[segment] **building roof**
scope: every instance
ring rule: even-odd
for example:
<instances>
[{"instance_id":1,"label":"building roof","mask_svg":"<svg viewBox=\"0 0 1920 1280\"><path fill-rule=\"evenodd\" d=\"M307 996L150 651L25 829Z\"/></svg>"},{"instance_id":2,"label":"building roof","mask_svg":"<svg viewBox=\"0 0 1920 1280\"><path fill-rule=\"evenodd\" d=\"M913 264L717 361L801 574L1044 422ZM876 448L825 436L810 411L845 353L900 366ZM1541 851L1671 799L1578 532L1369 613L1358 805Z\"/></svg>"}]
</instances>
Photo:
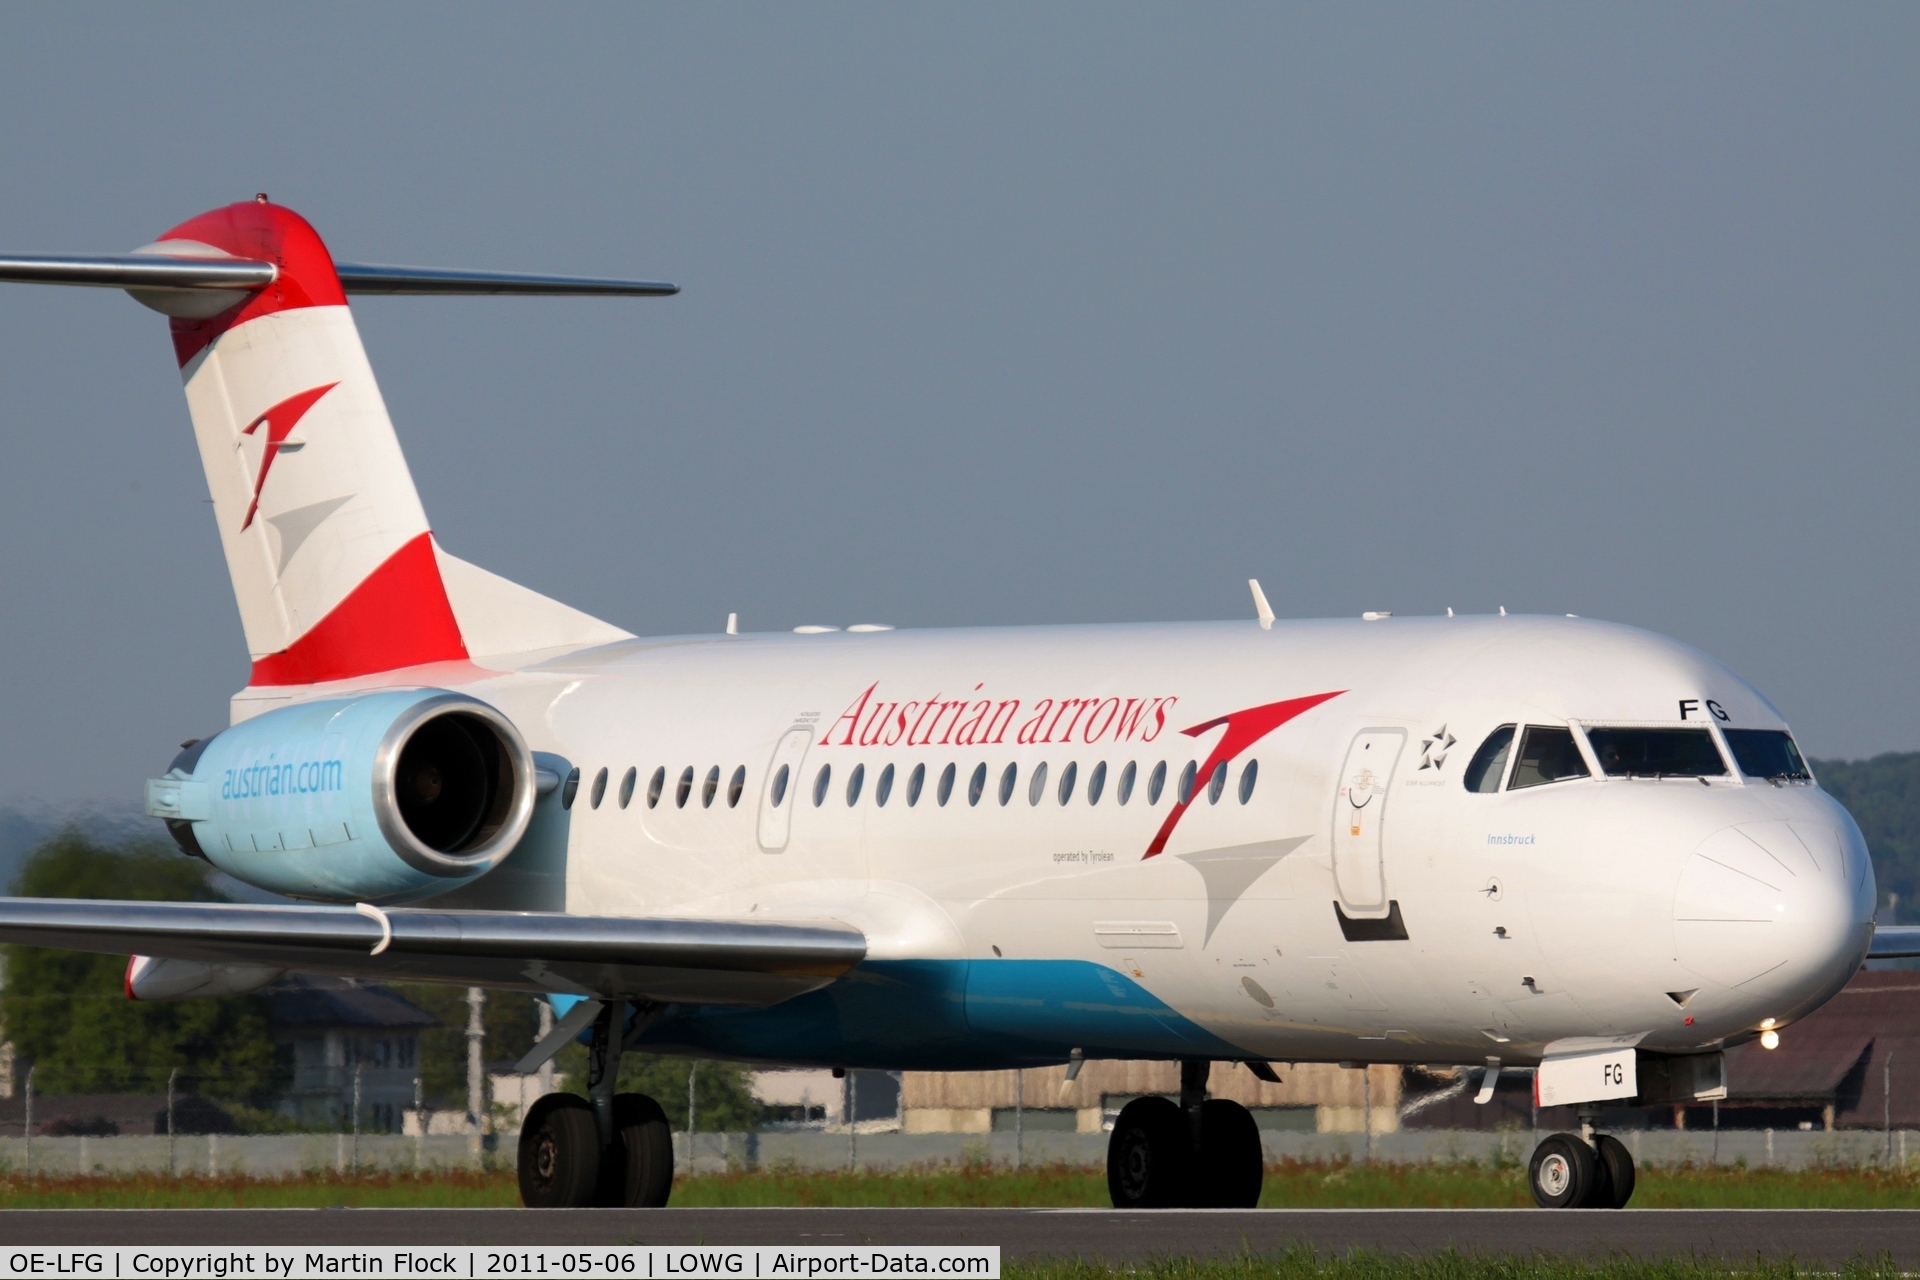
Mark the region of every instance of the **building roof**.
<instances>
[{"instance_id":1,"label":"building roof","mask_svg":"<svg viewBox=\"0 0 1920 1280\"><path fill-rule=\"evenodd\" d=\"M295 975L264 992L269 1020L276 1031L333 1028L417 1030L438 1025L439 1019L392 990L382 986Z\"/></svg>"},{"instance_id":2,"label":"building roof","mask_svg":"<svg viewBox=\"0 0 1920 1280\"><path fill-rule=\"evenodd\" d=\"M1756 1040L1728 1051L1729 1105L1796 1103L1834 1107L1836 1123L1843 1127L1920 1127L1920 972L1905 970L1860 971L1825 1006L1781 1031L1779 1048L1767 1050Z\"/></svg>"}]
</instances>

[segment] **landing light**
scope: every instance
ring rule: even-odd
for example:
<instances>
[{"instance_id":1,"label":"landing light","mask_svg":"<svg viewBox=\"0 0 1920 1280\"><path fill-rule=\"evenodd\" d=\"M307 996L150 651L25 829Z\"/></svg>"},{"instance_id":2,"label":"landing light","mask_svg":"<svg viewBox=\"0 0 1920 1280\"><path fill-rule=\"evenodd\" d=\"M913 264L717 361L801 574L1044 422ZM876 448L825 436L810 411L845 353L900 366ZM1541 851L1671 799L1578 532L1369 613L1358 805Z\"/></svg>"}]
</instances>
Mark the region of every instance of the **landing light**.
<instances>
[{"instance_id":1,"label":"landing light","mask_svg":"<svg viewBox=\"0 0 1920 1280\"><path fill-rule=\"evenodd\" d=\"M1763 1032L1760 1038L1760 1043L1765 1050L1772 1050L1777 1048L1780 1042L1780 1038L1777 1031L1769 1029Z\"/></svg>"}]
</instances>

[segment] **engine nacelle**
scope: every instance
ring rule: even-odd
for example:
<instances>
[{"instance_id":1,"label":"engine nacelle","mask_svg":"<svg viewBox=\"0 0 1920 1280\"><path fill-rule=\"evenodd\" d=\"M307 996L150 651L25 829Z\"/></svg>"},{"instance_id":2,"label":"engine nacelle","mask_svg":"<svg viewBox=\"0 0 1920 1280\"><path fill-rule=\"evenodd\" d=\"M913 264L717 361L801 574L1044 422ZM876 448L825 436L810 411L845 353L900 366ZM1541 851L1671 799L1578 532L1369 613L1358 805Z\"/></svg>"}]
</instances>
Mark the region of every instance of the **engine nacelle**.
<instances>
[{"instance_id":1,"label":"engine nacelle","mask_svg":"<svg viewBox=\"0 0 1920 1280\"><path fill-rule=\"evenodd\" d=\"M497 865L525 834L536 797L535 764L514 725L500 711L470 696L443 690L404 688L285 706L245 721L183 750L166 777L148 783L148 813L164 818L183 848L247 883L299 898L333 901L395 902L427 897L475 879Z\"/></svg>"},{"instance_id":2,"label":"engine nacelle","mask_svg":"<svg viewBox=\"0 0 1920 1280\"><path fill-rule=\"evenodd\" d=\"M134 955L130 957L124 977L124 992L128 999L143 1002L167 1001L251 994L279 980L285 973L284 969L257 965L218 965L195 961Z\"/></svg>"}]
</instances>

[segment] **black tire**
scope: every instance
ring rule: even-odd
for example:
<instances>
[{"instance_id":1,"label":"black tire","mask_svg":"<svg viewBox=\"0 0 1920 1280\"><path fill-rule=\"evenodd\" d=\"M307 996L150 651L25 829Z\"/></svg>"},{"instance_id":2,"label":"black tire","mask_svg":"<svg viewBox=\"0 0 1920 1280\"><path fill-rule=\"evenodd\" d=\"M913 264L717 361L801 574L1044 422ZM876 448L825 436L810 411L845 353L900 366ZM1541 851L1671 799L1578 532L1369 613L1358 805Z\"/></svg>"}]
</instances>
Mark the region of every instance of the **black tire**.
<instances>
[{"instance_id":1,"label":"black tire","mask_svg":"<svg viewBox=\"0 0 1920 1280\"><path fill-rule=\"evenodd\" d=\"M1258 1127L1250 1112L1242 1105L1231 1100L1213 1099L1203 1103L1201 1154L1193 1185L1198 1194L1195 1207L1222 1208L1253 1208L1258 1206L1264 1176L1264 1154Z\"/></svg>"},{"instance_id":2,"label":"black tire","mask_svg":"<svg viewBox=\"0 0 1920 1280\"><path fill-rule=\"evenodd\" d=\"M592 1205L601 1167L597 1125L589 1102L572 1094L548 1094L535 1102L524 1120L518 1146L518 1179L523 1205L530 1208L570 1208Z\"/></svg>"},{"instance_id":3,"label":"black tire","mask_svg":"<svg viewBox=\"0 0 1920 1280\"><path fill-rule=\"evenodd\" d=\"M605 1152L594 1204L606 1207L663 1207L668 1203L674 1176L674 1157L668 1121L661 1106L647 1095L618 1093L613 1100L614 1139Z\"/></svg>"},{"instance_id":4,"label":"black tire","mask_svg":"<svg viewBox=\"0 0 1920 1280\"><path fill-rule=\"evenodd\" d=\"M1148 1096L1129 1102L1117 1119L1108 1144L1108 1181L1113 1207L1124 1209L1181 1207L1190 1200L1192 1166L1190 1129L1185 1113L1166 1097Z\"/></svg>"},{"instance_id":5,"label":"black tire","mask_svg":"<svg viewBox=\"0 0 1920 1280\"><path fill-rule=\"evenodd\" d=\"M1602 1134L1595 1141L1597 1163L1606 1176L1607 1192L1605 1197L1594 1196L1589 1207L1618 1209L1625 1207L1633 1195L1636 1179L1634 1162L1626 1146L1613 1136Z\"/></svg>"},{"instance_id":6,"label":"black tire","mask_svg":"<svg viewBox=\"0 0 1920 1280\"><path fill-rule=\"evenodd\" d=\"M1592 1148L1576 1135L1560 1133L1552 1135L1541 1142L1534 1152L1529 1165L1529 1185L1537 1204L1544 1208L1570 1208L1585 1207L1599 1177L1596 1158Z\"/></svg>"}]
</instances>

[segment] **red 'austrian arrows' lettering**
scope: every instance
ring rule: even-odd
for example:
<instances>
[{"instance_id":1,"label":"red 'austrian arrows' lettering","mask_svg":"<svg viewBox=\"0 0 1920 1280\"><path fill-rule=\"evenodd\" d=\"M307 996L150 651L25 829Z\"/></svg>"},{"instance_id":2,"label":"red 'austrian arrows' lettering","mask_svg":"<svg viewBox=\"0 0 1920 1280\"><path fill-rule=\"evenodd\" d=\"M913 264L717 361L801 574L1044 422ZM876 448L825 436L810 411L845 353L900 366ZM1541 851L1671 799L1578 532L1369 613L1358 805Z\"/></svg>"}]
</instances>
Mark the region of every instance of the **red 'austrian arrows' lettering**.
<instances>
[{"instance_id":1,"label":"red 'austrian arrows' lettering","mask_svg":"<svg viewBox=\"0 0 1920 1280\"><path fill-rule=\"evenodd\" d=\"M971 692L950 696L940 693L919 700L895 701L877 694L878 682L868 686L822 734L820 746L959 746L1004 744L1010 732L1018 745L1152 741L1160 735L1178 698L1174 696L1124 698L1117 696L1042 698L1028 705L1019 698L992 698L981 693L985 683L975 685Z\"/></svg>"}]
</instances>

